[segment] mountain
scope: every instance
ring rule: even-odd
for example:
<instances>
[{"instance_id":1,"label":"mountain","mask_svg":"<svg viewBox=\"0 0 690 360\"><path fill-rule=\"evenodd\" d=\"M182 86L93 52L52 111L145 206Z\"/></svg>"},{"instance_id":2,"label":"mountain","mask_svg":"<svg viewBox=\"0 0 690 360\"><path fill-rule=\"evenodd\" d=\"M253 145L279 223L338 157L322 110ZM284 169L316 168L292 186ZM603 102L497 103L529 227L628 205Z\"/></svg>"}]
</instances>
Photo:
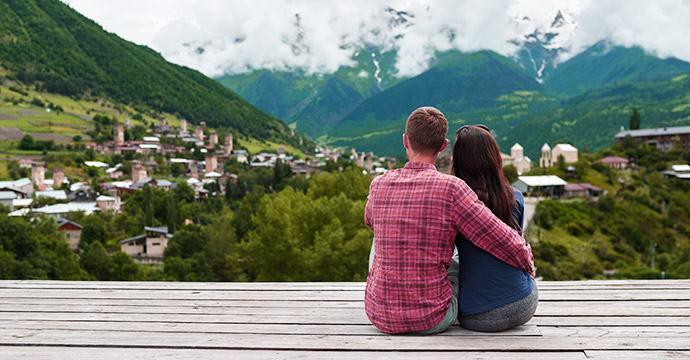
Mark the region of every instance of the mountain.
<instances>
[{"instance_id":1,"label":"mountain","mask_svg":"<svg viewBox=\"0 0 690 360\"><path fill-rule=\"evenodd\" d=\"M524 73L518 66L502 56L490 51L482 51L477 53L457 53L443 57L438 63L429 70L413 78L407 80L366 100L336 126L333 131L347 135L346 129L356 129L357 132L373 130L388 122L404 119L416 108L430 104L442 109L444 113L457 114L483 108L491 107L499 96L521 90L531 91L541 89L541 85Z\"/></svg>"},{"instance_id":2,"label":"mountain","mask_svg":"<svg viewBox=\"0 0 690 360\"><path fill-rule=\"evenodd\" d=\"M395 76L394 62L396 55L394 51L382 51L374 46L356 51L353 55L353 65L344 67L332 74L306 74L303 70L287 71L257 70L242 74L226 75L216 79L223 85L236 92L260 109L289 123L296 125L297 130L314 137L322 135L326 129L337 123L365 99L403 80Z\"/></svg>"},{"instance_id":3,"label":"mountain","mask_svg":"<svg viewBox=\"0 0 690 360\"><path fill-rule=\"evenodd\" d=\"M555 68L544 80L548 87L563 95L576 95L581 94L590 89L617 84L653 80L661 80L670 78L676 75L690 72L690 63L673 58L661 59L646 52L641 47L625 47L612 45L608 42L602 41Z\"/></svg>"},{"instance_id":4,"label":"mountain","mask_svg":"<svg viewBox=\"0 0 690 360\"><path fill-rule=\"evenodd\" d=\"M557 67L560 55L570 50L577 25L573 20L574 14L559 9L553 17L546 16L539 18L534 18L524 15L514 15L513 20L518 36L512 42L519 46L519 51L512 57L515 61L540 82Z\"/></svg>"},{"instance_id":5,"label":"mountain","mask_svg":"<svg viewBox=\"0 0 690 360\"><path fill-rule=\"evenodd\" d=\"M97 24L81 15L59 0L1 0L0 5L0 66L9 72L8 78L13 78L27 84L34 84L38 90L78 97L104 98L131 106L142 112L163 112L177 115L194 123L206 122L211 127L229 127L241 135L262 139L280 139L287 142L297 142L296 138L289 138L289 128L277 119L259 110L233 92L194 70L169 63L157 53L146 47L133 44L105 31Z\"/></svg>"}]
</instances>

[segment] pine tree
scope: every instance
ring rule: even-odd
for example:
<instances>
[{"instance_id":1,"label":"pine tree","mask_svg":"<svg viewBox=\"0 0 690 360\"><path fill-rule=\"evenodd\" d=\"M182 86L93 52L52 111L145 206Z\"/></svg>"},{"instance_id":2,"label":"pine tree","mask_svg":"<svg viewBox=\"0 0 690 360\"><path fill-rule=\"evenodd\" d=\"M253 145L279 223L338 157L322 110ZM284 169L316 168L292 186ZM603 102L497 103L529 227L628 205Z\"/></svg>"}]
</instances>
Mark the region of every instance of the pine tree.
<instances>
[{"instance_id":1,"label":"pine tree","mask_svg":"<svg viewBox=\"0 0 690 360\"><path fill-rule=\"evenodd\" d=\"M630 117L630 130L636 130L640 128L641 118L641 117L636 107L633 107L633 112Z\"/></svg>"}]
</instances>

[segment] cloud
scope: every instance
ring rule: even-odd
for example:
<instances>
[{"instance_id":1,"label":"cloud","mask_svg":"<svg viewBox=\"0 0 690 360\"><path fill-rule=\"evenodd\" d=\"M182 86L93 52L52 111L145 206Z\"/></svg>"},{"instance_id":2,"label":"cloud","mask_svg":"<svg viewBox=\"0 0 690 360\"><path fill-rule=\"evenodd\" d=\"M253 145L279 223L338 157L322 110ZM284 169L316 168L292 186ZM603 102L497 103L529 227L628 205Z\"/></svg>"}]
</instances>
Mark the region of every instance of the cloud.
<instances>
[{"instance_id":1,"label":"cloud","mask_svg":"<svg viewBox=\"0 0 690 360\"><path fill-rule=\"evenodd\" d=\"M687 45L690 33L690 0L657 0L653 1L637 0L609 0L607 1L590 1L576 16L578 30L569 55L574 55L601 40L608 40L615 44L628 47L639 46L660 57L675 57L685 61L690 61L690 49Z\"/></svg>"},{"instance_id":2,"label":"cloud","mask_svg":"<svg viewBox=\"0 0 690 360\"><path fill-rule=\"evenodd\" d=\"M300 69L309 73L329 73L353 63L352 55L361 50L368 52L375 48L385 51L396 50L398 55L395 66L398 76L413 76L425 70L438 52L454 49L463 51L492 50L509 57L518 49L514 40L521 39L530 26L548 25L559 8L576 21L572 31L562 43L570 47L564 58L572 56L603 39L627 46L640 46L662 57L671 55L690 62L690 48L685 44L690 35L690 0L611 0L605 1L583 0L497 0L486 1L464 0L362 0L334 1L290 0L234 1L212 0L121 0L117 1L79 0L63 0L79 11L126 39L152 47L170 61L197 69L211 77L260 69L285 70ZM531 18L531 25L516 24L517 15Z\"/></svg>"}]
</instances>

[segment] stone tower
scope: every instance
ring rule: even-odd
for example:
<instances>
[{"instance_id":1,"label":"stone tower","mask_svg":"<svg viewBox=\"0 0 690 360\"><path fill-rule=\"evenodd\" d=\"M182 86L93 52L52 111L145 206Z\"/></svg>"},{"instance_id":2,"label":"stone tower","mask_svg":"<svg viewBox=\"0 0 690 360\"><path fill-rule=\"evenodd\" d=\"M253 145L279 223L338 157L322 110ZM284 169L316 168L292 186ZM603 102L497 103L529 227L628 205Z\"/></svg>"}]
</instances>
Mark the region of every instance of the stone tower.
<instances>
[{"instance_id":1,"label":"stone tower","mask_svg":"<svg viewBox=\"0 0 690 360\"><path fill-rule=\"evenodd\" d=\"M55 188L59 188L64 182L65 178L64 173L64 169L59 167L57 167L53 169L53 187Z\"/></svg>"},{"instance_id":2,"label":"stone tower","mask_svg":"<svg viewBox=\"0 0 690 360\"><path fill-rule=\"evenodd\" d=\"M115 146L120 146L124 145L124 126L123 124L118 122L114 126L114 138Z\"/></svg>"},{"instance_id":3,"label":"stone tower","mask_svg":"<svg viewBox=\"0 0 690 360\"><path fill-rule=\"evenodd\" d=\"M147 176L147 171L145 167L141 161L135 160L137 161L132 161L132 178L134 182L137 182L146 178Z\"/></svg>"},{"instance_id":4,"label":"stone tower","mask_svg":"<svg viewBox=\"0 0 690 360\"><path fill-rule=\"evenodd\" d=\"M209 143L208 147L212 149L215 148L218 143L218 136L217 132L213 131L209 133Z\"/></svg>"},{"instance_id":5,"label":"stone tower","mask_svg":"<svg viewBox=\"0 0 690 360\"><path fill-rule=\"evenodd\" d=\"M233 137L232 133L228 133L225 137L224 148L224 153L225 155L229 155L232 153L233 149Z\"/></svg>"},{"instance_id":6,"label":"stone tower","mask_svg":"<svg viewBox=\"0 0 690 360\"><path fill-rule=\"evenodd\" d=\"M180 122L180 131L182 132L186 132L187 130L187 120L183 119L181 119Z\"/></svg>"},{"instance_id":7,"label":"stone tower","mask_svg":"<svg viewBox=\"0 0 690 360\"><path fill-rule=\"evenodd\" d=\"M522 146L517 143L515 143L511 149L511 158L512 156L514 160L518 160L523 157L524 157L524 150Z\"/></svg>"},{"instance_id":8,"label":"stone tower","mask_svg":"<svg viewBox=\"0 0 690 360\"><path fill-rule=\"evenodd\" d=\"M199 139L200 141L204 141L204 136L203 127L201 126L196 126L195 131L195 138Z\"/></svg>"},{"instance_id":9,"label":"stone tower","mask_svg":"<svg viewBox=\"0 0 690 360\"><path fill-rule=\"evenodd\" d=\"M217 157L214 153L213 155L208 155L205 157L206 163L206 168L205 166L206 173L208 173L216 170L218 166Z\"/></svg>"},{"instance_id":10,"label":"stone tower","mask_svg":"<svg viewBox=\"0 0 690 360\"><path fill-rule=\"evenodd\" d=\"M36 165L31 168L31 174L32 182L36 187L40 187L44 185L45 175L45 168L40 165Z\"/></svg>"},{"instance_id":11,"label":"stone tower","mask_svg":"<svg viewBox=\"0 0 690 360\"><path fill-rule=\"evenodd\" d=\"M553 165L552 162L552 158L551 149L550 147L546 142L541 149L541 156L539 160L539 166L543 168L551 167Z\"/></svg>"}]
</instances>

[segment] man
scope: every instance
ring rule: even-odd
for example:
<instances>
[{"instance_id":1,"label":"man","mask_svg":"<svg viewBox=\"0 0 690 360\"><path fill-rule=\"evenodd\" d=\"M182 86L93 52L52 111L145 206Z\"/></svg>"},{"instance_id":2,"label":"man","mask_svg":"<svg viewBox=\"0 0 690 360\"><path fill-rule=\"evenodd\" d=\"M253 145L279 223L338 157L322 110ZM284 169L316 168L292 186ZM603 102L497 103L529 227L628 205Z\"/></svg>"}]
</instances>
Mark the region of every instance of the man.
<instances>
[{"instance_id":1,"label":"man","mask_svg":"<svg viewBox=\"0 0 690 360\"><path fill-rule=\"evenodd\" d=\"M443 114L435 108L425 107L416 110L408 117L403 142L409 162L403 167L373 179L365 212L365 222L374 232L373 257L365 293L365 310L371 322L382 331L389 333L410 333L429 334L444 331L456 320L458 309L458 263L451 264L456 234L460 233L480 248L513 266L534 274L533 259L530 247L520 235L493 215L461 179L437 171L434 164L438 155L448 144L446 137L449 125Z\"/></svg>"}]
</instances>

